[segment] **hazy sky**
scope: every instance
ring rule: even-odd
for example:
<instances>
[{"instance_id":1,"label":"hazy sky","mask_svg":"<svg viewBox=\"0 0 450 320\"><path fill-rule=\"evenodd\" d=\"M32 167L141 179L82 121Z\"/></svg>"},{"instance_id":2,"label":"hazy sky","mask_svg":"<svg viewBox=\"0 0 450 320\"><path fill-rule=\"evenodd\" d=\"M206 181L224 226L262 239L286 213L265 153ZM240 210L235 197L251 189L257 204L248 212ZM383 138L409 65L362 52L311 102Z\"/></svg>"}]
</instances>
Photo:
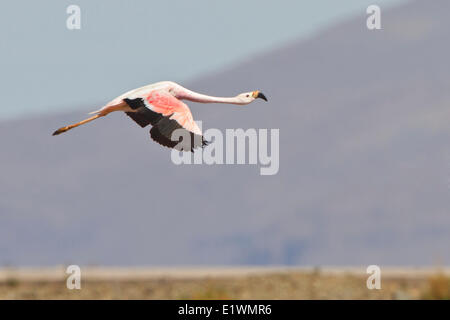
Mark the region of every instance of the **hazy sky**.
<instances>
[{"instance_id":1,"label":"hazy sky","mask_svg":"<svg viewBox=\"0 0 450 320\"><path fill-rule=\"evenodd\" d=\"M361 15L362 23L366 16L365 9L373 0L266 1L256 0L242 1L238 0L216 1L205 0L137 1L100 0L94 1L78 0L10 1L2 4L0 15L1 61L0 85L2 100L0 119L5 119L42 112L62 111L70 109L86 109L92 105L93 109L131 88L162 80L184 81L221 68L240 60L251 58L252 54L278 46L300 37L305 37L351 15ZM67 8L72 3L81 7L81 30L70 30L66 28ZM397 4L402 0L377 0L379 6Z\"/></svg>"}]
</instances>

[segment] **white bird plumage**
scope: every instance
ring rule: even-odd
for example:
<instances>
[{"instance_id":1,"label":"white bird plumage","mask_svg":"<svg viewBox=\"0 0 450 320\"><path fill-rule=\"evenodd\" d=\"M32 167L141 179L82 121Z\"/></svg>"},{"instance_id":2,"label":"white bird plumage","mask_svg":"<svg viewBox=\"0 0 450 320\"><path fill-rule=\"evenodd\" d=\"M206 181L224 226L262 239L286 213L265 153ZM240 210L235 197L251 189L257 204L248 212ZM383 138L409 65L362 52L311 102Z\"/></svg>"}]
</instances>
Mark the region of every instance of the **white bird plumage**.
<instances>
[{"instance_id":1,"label":"white bird plumage","mask_svg":"<svg viewBox=\"0 0 450 320\"><path fill-rule=\"evenodd\" d=\"M193 151L196 147L201 147L207 144L202 135L201 131L193 119L192 114L188 106L180 100L185 100L202 103L223 103L239 105L245 105L250 103L259 97L267 102L267 98L259 91L244 92L234 97L218 97L206 95L189 90L174 82L170 81L162 81L131 90L119 96L108 103L100 109L89 113L96 115L74 124L56 130L52 135L57 135L106 115L115 111L123 111L142 127L152 125L150 132L152 139L165 146L183 151ZM179 134L177 139L172 140L174 132L178 129L186 134L190 135L191 139L182 139Z\"/></svg>"}]
</instances>

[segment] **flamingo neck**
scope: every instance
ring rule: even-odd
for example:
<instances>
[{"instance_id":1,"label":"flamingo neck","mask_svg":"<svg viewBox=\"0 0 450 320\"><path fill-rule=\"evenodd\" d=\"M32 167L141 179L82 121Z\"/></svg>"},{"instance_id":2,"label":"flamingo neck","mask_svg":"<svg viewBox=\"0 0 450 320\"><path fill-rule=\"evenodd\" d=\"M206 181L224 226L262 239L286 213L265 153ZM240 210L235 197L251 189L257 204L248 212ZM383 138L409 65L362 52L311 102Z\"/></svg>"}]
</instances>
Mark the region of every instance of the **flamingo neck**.
<instances>
[{"instance_id":1,"label":"flamingo neck","mask_svg":"<svg viewBox=\"0 0 450 320\"><path fill-rule=\"evenodd\" d=\"M179 98L184 99L195 102L204 103L224 103L229 104L244 105L248 103L242 101L239 97L219 97L211 96L194 92L190 90L185 90L180 96Z\"/></svg>"}]
</instances>

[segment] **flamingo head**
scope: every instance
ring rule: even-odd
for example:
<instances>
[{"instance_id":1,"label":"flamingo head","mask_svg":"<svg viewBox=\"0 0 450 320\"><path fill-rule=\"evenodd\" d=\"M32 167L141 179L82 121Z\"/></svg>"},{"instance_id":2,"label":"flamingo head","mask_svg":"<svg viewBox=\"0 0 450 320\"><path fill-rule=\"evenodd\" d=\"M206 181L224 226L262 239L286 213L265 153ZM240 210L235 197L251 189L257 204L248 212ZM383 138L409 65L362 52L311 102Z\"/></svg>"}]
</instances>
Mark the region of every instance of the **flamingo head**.
<instances>
[{"instance_id":1,"label":"flamingo head","mask_svg":"<svg viewBox=\"0 0 450 320\"><path fill-rule=\"evenodd\" d=\"M257 90L255 91L242 93L237 96L242 102L243 104L247 104L253 102L255 99L260 98L266 101L268 101L265 95L261 92Z\"/></svg>"}]
</instances>

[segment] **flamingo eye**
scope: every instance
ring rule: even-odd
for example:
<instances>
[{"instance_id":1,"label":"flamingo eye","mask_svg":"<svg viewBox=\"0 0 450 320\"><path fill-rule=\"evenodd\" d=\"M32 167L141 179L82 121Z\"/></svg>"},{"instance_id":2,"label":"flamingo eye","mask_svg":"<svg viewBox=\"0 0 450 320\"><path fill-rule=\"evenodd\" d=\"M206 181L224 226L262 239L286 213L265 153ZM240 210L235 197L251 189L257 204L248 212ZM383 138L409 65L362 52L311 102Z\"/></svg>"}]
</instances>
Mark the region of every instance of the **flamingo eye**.
<instances>
[{"instance_id":1,"label":"flamingo eye","mask_svg":"<svg viewBox=\"0 0 450 320\"><path fill-rule=\"evenodd\" d=\"M249 94L247 94L246 97L249 97Z\"/></svg>"}]
</instances>

